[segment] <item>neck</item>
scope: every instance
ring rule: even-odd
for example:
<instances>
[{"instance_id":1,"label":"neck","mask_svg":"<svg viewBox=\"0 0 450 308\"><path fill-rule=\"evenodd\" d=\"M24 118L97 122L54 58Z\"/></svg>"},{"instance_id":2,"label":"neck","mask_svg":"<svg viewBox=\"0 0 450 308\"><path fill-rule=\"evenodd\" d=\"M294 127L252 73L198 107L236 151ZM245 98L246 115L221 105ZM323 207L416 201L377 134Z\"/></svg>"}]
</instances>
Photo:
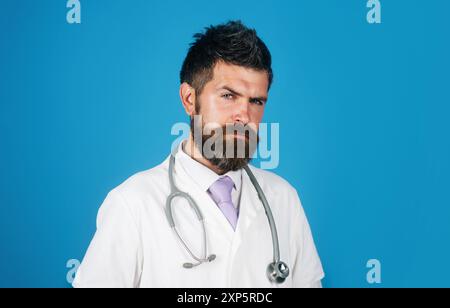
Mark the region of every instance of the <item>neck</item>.
<instances>
[{"instance_id":1,"label":"neck","mask_svg":"<svg viewBox=\"0 0 450 308\"><path fill-rule=\"evenodd\" d=\"M202 153L200 151L194 143L192 134L190 134L189 138L184 146L182 146L182 150L187 154L193 159L215 172L217 174L222 176L223 172L210 162L210 161L203 157Z\"/></svg>"}]
</instances>

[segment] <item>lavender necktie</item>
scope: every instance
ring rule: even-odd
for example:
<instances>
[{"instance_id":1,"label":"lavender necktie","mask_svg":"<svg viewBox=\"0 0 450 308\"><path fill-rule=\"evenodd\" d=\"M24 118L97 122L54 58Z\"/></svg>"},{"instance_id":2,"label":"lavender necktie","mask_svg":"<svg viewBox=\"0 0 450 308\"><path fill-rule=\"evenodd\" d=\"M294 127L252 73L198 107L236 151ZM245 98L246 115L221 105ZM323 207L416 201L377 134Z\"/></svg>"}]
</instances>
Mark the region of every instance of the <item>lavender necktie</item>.
<instances>
[{"instance_id":1,"label":"lavender necktie","mask_svg":"<svg viewBox=\"0 0 450 308\"><path fill-rule=\"evenodd\" d=\"M209 187L208 192L212 198L235 230L237 222L238 215L237 210L234 206L232 200L232 196L231 194L234 184L233 180L229 176L225 176L220 178Z\"/></svg>"}]
</instances>

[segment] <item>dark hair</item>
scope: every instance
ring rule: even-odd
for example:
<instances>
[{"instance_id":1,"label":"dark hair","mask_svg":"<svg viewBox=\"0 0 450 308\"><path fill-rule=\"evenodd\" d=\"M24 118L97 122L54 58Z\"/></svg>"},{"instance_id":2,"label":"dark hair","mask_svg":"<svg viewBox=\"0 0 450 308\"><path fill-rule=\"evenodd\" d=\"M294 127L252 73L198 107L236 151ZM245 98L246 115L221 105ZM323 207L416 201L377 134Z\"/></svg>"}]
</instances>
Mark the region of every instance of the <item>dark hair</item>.
<instances>
[{"instance_id":1,"label":"dark hair","mask_svg":"<svg viewBox=\"0 0 450 308\"><path fill-rule=\"evenodd\" d=\"M264 43L257 35L255 30L247 28L241 21L229 21L229 22L215 26L206 27L204 33L197 33L193 36L195 40L191 45L182 66L180 73L180 83L187 82L200 94L206 83L213 79L213 68L218 61L254 69L260 71L266 71L268 76L269 84L269 89L273 79L273 74L271 66L271 55L267 47Z\"/></svg>"}]
</instances>

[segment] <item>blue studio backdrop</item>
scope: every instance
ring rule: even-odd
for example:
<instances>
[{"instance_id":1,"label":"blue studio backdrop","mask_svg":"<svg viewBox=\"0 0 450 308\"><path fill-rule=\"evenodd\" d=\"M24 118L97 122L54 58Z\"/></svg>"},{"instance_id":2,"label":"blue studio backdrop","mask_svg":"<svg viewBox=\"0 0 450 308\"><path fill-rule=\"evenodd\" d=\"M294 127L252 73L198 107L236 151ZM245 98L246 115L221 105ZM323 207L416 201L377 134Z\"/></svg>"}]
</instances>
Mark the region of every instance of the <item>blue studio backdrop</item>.
<instances>
[{"instance_id":1,"label":"blue studio backdrop","mask_svg":"<svg viewBox=\"0 0 450 308\"><path fill-rule=\"evenodd\" d=\"M108 192L136 172L153 167L167 157L172 143L177 137L170 134L174 123L188 121L178 97L179 71L193 34L212 24L238 19L256 30L272 52L275 77L263 121L280 123L280 163L273 171L285 178L299 191L326 274L324 287L416 287L449 286L450 230L449 174L450 170L449 20L450 2L446 0L417 1L407 0L381 0L381 22L369 23L367 0L221 1L80 0L80 24L67 16L76 1L56 0L0 0L0 287L67 287L77 260L81 260L94 233L97 210ZM367 277L372 259L379 260L381 281L371 284Z\"/></svg>"}]
</instances>

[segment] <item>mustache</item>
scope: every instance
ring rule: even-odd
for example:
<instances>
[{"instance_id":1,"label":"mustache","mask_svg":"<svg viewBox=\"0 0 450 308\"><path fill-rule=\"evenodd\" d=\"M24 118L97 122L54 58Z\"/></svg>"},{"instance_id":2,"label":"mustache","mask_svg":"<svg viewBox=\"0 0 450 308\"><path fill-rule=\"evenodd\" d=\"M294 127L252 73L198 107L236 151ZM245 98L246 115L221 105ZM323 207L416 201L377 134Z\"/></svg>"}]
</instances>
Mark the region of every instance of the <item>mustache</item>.
<instances>
[{"instance_id":1,"label":"mustache","mask_svg":"<svg viewBox=\"0 0 450 308\"><path fill-rule=\"evenodd\" d=\"M248 140L252 137L257 137L258 135L257 131L251 126L242 124L226 124L221 126L220 132L218 133L222 132L222 136L246 137L244 139ZM208 135L214 137L220 137L215 135L217 134L217 127L215 128L211 134L205 134L203 135Z\"/></svg>"}]
</instances>

